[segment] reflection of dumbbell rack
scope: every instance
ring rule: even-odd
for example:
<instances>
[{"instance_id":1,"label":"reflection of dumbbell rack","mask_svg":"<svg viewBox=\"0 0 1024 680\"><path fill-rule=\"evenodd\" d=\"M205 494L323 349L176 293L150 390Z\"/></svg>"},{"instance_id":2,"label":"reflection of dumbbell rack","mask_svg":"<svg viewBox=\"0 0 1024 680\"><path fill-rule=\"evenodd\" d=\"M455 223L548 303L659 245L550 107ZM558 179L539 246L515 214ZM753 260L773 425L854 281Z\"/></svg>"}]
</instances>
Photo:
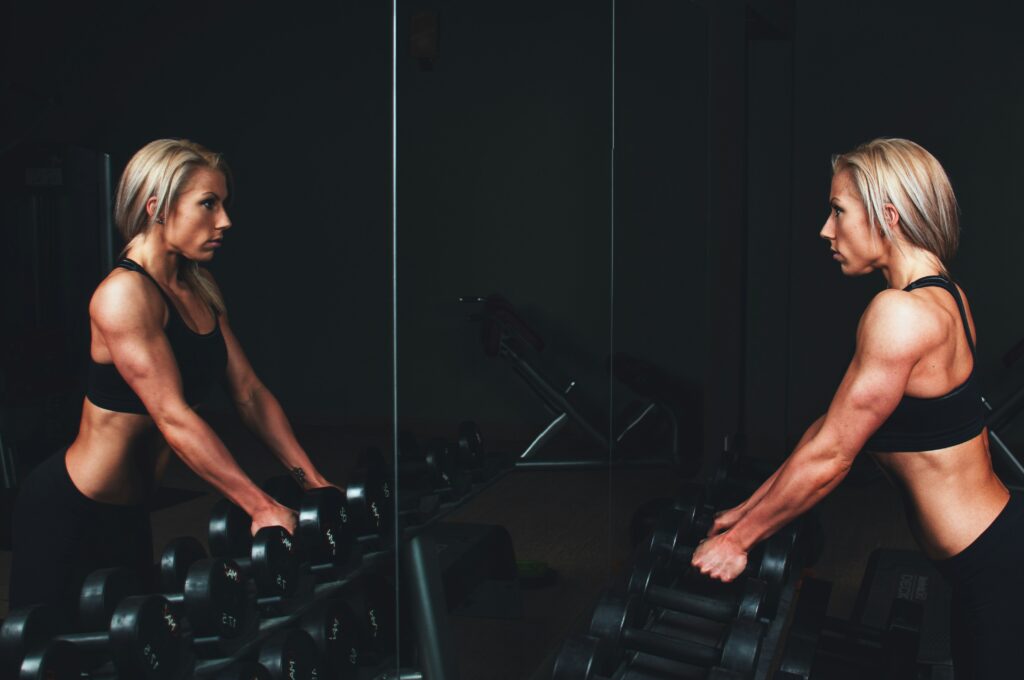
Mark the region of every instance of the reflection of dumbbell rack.
<instances>
[{"instance_id":1,"label":"reflection of dumbbell rack","mask_svg":"<svg viewBox=\"0 0 1024 680\"><path fill-rule=\"evenodd\" d=\"M480 581L482 586L498 584L507 586L490 592L492 607L491 615L500 615L493 608L503 609L506 616L515 617L521 612L514 554L511 539L503 527L460 524L446 525L443 521L447 515L471 501L504 477L512 468L499 459L486 455L479 432L472 422L460 424L456 458L472 475L472 482L464 495L438 502L431 517L416 517L416 525L401 528L400 544L402 580L408 587L406 598L409 602L418 658L415 665L424 678L458 679L458 657L451 635L447 612L456 605L460 581ZM491 560L483 572L472 574L460 572L447 579L444 567L464 554L464 563L482 562L479 557L485 556ZM395 502L401 507L401 490Z\"/></svg>"}]
</instances>

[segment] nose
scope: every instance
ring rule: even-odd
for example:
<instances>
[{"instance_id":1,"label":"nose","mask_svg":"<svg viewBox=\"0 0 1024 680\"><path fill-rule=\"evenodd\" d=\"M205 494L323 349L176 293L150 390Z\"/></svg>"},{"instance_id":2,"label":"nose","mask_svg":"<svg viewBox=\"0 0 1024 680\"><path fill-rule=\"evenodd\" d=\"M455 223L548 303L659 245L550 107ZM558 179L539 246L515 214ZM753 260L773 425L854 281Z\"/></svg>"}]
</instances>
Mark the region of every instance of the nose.
<instances>
[{"instance_id":1,"label":"nose","mask_svg":"<svg viewBox=\"0 0 1024 680\"><path fill-rule=\"evenodd\" d=\"M820 237L828 241L834 240L834 227L832 214L830 214L819 232Z\"/></svg>"},{"instance_id":2,"label":"nose","mask_svg":"<svg viewBox=\"0 0 1024 680\"><path fill-rule=\"evenodd\" d=\"M230 218L226 210L222 208L220 217L216 228L219 230L226 230L232 227L232 223Z\"/></svg>"}]
</instances>

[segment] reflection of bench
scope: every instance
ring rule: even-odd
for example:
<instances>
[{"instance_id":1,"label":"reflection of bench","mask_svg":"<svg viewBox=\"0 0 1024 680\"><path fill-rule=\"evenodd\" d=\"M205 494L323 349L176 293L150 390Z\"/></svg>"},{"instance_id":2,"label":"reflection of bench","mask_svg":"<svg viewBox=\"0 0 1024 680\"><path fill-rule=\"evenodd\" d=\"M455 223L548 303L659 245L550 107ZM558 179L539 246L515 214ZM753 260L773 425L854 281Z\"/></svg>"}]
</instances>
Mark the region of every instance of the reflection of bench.
<instances>
[{"instance_id":1,"label":"reflection of bench","mask_svg":"<svg viewBox=\"0 0 1024 680\"><path fill-rule=\"evenodd\" d=\"M507 300L497 294L484 297L462 297L460 302L480 305L470 318L480 323L481 340L485 354L506 360L540 400L552 418L520 455L520 466L576 466L608 463L607 459L578 461L538 461L534 459L536 453L571 421L604 452L611 449L606 432L615 431L615 452L619 455L641 449L660 456L645 462L691 463L695 472L700 460L682 460L680 453L680 412L686 413L686 424L698 427L701 421L695 390L686 390L685 385L653 364L624 354L617 354L608 362L613 375L640 397L616 418L611 429L586 416L574 398L575 381L570 379L564 388L557 388L537 365L536 357L545 347L544 339L530 326ZM692 439L701 441L698 431Z\"/></svg>"}]
</instances>

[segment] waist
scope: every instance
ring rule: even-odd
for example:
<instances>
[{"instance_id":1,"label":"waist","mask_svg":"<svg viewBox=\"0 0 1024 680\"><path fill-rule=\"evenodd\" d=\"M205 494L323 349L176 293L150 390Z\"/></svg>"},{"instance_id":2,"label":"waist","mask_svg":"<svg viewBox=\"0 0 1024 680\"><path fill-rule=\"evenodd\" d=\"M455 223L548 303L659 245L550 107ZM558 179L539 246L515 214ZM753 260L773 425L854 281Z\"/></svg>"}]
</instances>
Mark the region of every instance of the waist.
<instances>
[{"instance_id":1,"label":"waist","mask_svg":"<svg viewBox=\"0 0 1024 680\"><path fill-rule=\"evenodd\" d=\"M1019 540L1021 531L1024 526L1024 497L1019 493L1011 493L1005 505L992 521L967 547L950 557L932 560L937 570L952 583L963 582L986 566L1001 560L1000 553L1005 547Z\"/></svg>"}]
</instances>

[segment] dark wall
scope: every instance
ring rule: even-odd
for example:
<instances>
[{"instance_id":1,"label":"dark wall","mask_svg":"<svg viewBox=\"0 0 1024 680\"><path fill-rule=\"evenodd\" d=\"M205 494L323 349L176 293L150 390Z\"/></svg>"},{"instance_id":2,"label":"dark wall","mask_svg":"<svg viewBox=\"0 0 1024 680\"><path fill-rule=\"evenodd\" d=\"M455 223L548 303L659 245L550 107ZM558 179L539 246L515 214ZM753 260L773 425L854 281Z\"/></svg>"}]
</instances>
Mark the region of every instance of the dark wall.
<instances>
[{"instance_id":1,"label":"dark wall","mask_svg":"<svg viewBox=\"0 0 1024 680\"><path fill-rule=\"evenodd\" d=\"M1019 75L1024 64L1024 49L1019 38L1021 9L1006 3L856 2L798 2L795 62L795 99L794 206L791 238L790 383L789 436L794 440L812 419L823 412L853 350L854 332L861 309L886 284L878 273L856 280L843 279L817 234L826 216L830 176L829 157L877 136L900 136L915 140L936 155L949 174L961 205L962 245L950 271L967 291L978 328L978 372L984 391L1000 396L1019 376L1008 375L999 362L1002 354L1024 334L1024 325L1016 311L1024 300L1024 289L1013 277L1024 235L1017 227L1015 198L1021 174L1018 162L1022 96Z\"/></svg>"},{"instance_id":2,"label":"dark wall","mask_svg":"<svg viewBox=\"0 0 1024 680\"><path fill-rule=\"evenodd\" d=\"M389 235L391 59L390 14L384 3L299 3L282 12L245 4L112 4L103 9L67 6L63 3L19 3L6 27L13 39L5 48L5 110L0 161L14 178L52 152L59 156L69 144L112 154L115 179L132 153L151 139L167 136L191 138L225 154L236 175L231 227L225 247L210 266L225 293L231 321L258 372L294 417L386 421L391 397L389 382L390 239ZM82 220L72 214L64 229L82 228Z\"/></svg>"},{"instance_id":3,"label":"dark wall","mask_svg":"<svg viewBox=\"0 0 1024 680\"><path fill-rule=\"evenodd\" d=\"M546 413L504 363L484 356L477 329L467 319L471 308L457 303L460 296L498 293L507 298L547 342L541 360L561 388L573 377L593 403L607 400L607 379L603 366L610 349L611 13L608 3L535 1L504 5L466 2L400 3L399 25L403 31L418 11L436 11L439 29L438 56L429 67L409 54L408 42L400 39L398 107L398 194L399 418L404 422L453 423L468 417L490 425L542 425Z\"/></svg>"}]
</instances>

